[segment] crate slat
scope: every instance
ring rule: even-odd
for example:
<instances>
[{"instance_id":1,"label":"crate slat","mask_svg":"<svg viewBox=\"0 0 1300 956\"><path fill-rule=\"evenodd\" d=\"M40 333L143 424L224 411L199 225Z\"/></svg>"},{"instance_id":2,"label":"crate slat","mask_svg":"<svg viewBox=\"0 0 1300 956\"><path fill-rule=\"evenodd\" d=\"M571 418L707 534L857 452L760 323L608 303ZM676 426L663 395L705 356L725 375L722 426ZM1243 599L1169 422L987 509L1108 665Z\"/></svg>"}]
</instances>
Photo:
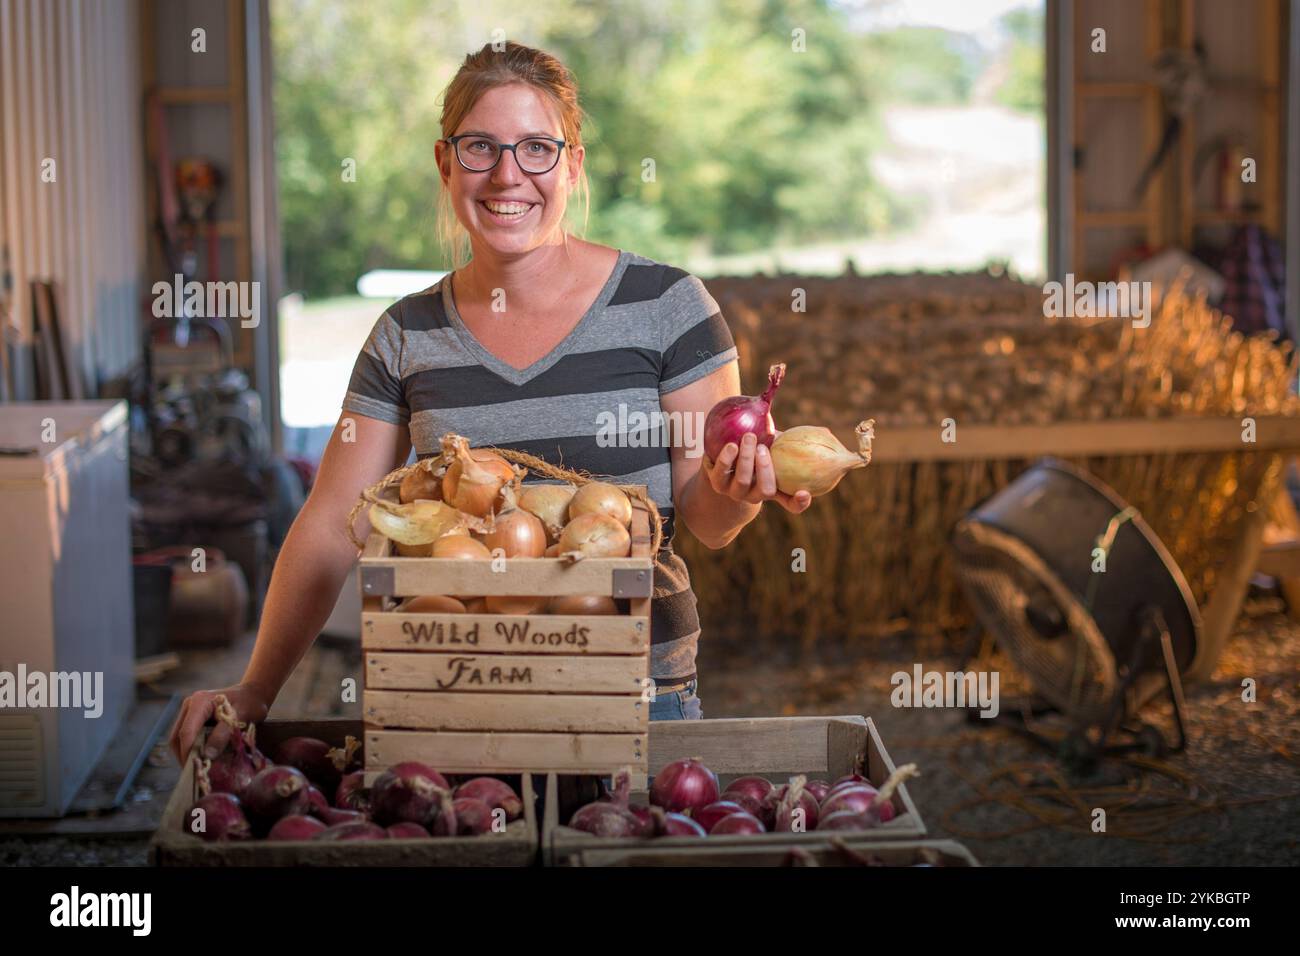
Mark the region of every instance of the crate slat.
<instances>
[{"instance_id":1,"label":"crate slat","mask_svg":"<svg viewBox=\"0 0 1300 956\"><path fill-rule=\"evenodd\" d=\"M650 623L648 617L624 615L580 616L540 615L406 614L407 613L366 613L362 615L362 647L364 651L396 650L440 653L578 654L645 655L649 646Z\"/></svg>"},{"instance_id":2,"label":"crate slat","mask_svg":"<svg viewBox=\"0 0 1300 956\"><path fill-rule=\"evenodd\" d=\"M703 846L687 848L660 848L650 843L628 849L584 851L573 855L568 862L572 866L673 867L718 866L723 867L778 867L791 865L791 846ZM968 848L955 841L935 840L931 841L886 841L845 843L852 853L879 858L885 866L904 867L920 864L931 854L938 858L938 867L975 867L980 865ZM861 865L832 845L804 848L818 866L840 867Z\"/></svg>"},{"instance_id":3,"label":"crate slat","mask_svg":"<svg viewBox=\"0 0 1300 956\"><path fill-rule=\"evenodd\" d=\"M603 773L610 767L644 764L646 749L646 734L602 733L598 734L429 732L382 730L367 730L365 736L367 774L406 760L421 760L452 772L508 772L512 770L554 771L577 773Z\"/></svg>"},{"instance_id":4,"label":"crate slat","mask_svg":"<svg viewBox=\"0 0 1300 956\"><path fill-rule=\"evenodd\" d=\"M637 557L609 558L586 558L570 565L556 558L511 558L494 568L494 561L486 559L468 560L444 558L363 557L360 561L363 589L371 577L378 579L377 571L384 571L384 582L364 591L367 596L383 595L397 597L456 594L489 596L512 595L615 595L614 572L621 570L652 575L653 563L649 558Z\"/></svg>"},{"instance_id":5,"label":"crate slat","mask_svg":"<svg viewBox=\"0 0 1300 956\"><path fill-rule=\"evenodd\" d=\"M372 690L368 688L365 695L365 718L368 727L437 730L537 731L571 733L644 733L648 723L649 703L639 696L475 693Z\"/></svg>"},{"instance_id":6,"label":"crate slat","mask_svg":"<svg viewBox=\"0 0 1300 956\"><path fill-rule=\"evenodd\" d=\"M501 654L413 653L392 652L366 654L365 684L368 690L411 690L435 693L458 692L472 693L507 692L535 694L571 691L578 686L593 694L642 695L645 676L644 662L635 657L530 656Z\"/></svg>"}]
</instances>

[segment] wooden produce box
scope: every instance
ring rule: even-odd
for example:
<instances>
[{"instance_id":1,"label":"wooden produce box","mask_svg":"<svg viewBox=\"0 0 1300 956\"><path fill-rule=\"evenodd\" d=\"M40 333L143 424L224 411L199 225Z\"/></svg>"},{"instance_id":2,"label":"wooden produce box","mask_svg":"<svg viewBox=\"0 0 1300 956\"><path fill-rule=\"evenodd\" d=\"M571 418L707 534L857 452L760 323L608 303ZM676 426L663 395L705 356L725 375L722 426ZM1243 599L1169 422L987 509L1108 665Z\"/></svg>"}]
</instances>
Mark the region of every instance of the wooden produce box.
<instances>
[{"instance_id":1,"label":"wooden produce box","mask_svg":"<svg viewBox=\"0 0 1300 956\"><path fill-rule=\"evenodd\" d=\"M533 774L500 775L520 793L524 808L524 817L509 824L503 833L490 833L475 837L448 837L335 842L299 841L275 841L207 842L185 830L189 812L197 797L195 772L200 743L192 750L150 845L150 859L157 866L528 866L536 862L538 842L537 795ZM256 744L270 758L281 741L294 736L313 736L340 747L348 734L360 739L363 728L359 721L343 718L317 720L269 720L257 725Z\"/></svg>"},{"instance_id":2,"label":"wooden produce box","mask_svg":"<svg viewBox=\"0 0 1300 956\"><path fill-rule=\"evenodd\" d=\"M660 848L652 841L641 842L635 847L618 850L595 850L579 852L568 858L567 863L572 866L665 867L776 867L799 866L847 867L862 866L864 857L874 858L887 867L907 867L926 864L942 867L976 867L981 865L965 846L955 841L935 840L931 841L911 841L837 842L800 849L801 860L789 846L705 846Z\"/></svg>"},{"instance_id":3,"label":"wooden produce box","mask_svg":"<svg viewBox=\"0 0 1300 956\"><path fill-rule=\"evenodd\" d=\"M372 533L360 562L365 683L363 704L367 781L388 766L406 760L421 760L445 772L536 772L609 773L626 766L644 775L647 762L646 736L652 692L649 669L654 568L649 513L634 500L629 558L588 558L569 564L558 558L508 559L503 562L395 556L388 539ZM398 598L419 595L599 595L627 600L628 613L608 616L403 613L395 610Z\"/></svg>"},{"instance_id":4,"label":"wooden produce box","mask_svg":"<svg viewBox=\"0 0 1300 956\"><path fill-rule=\"evenodd\" d=\"M739 776L759 775L781 784L796 774L832 781L851 772L863 773L877 787L896 769L871 720L860 716L753 718L659 721L652 724L649 736L649 775L676 760L695 756L719 776L720 791ZM918 840L926 835L926 828L904 783L892 797L897 816L889 822L860 834L843 831L697 837L663 837L650 840L604 839L561 825L577 808L596 797L595 780L548 773L543 813L542 854L544 865L566 865L573 854L599 850L666 849L698 850L735 847L776 849L788 852L789 848L822 846L837 838L853 845L896 839ZM633 790L632 804L648 804L647 792Z\"/></svg>"}]
</instances>

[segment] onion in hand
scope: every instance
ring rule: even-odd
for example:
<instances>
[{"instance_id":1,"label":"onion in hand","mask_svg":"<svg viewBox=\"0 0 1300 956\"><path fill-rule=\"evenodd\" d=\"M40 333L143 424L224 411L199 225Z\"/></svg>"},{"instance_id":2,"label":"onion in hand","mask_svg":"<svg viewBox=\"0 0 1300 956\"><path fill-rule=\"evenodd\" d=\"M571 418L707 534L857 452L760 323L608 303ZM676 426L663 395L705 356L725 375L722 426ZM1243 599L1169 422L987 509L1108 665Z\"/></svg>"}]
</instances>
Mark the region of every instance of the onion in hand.
<instances>
[{"instance_id":1,"label":"onion in hand","mask_svg":"<svg viewBox=\"0 0 1300 956\"><path fill-rule=\"evenodd\" d=\"M778 488L781 492L792 495L801 490L806 490L814 497L825 494L834 488L848 471L866 466L871 460L874 420L860 422L855 431L858 437L859 449L855 454L843 446L829 429L819 426L797 426L781 433L772 443L770 454Z\"/></svg>"},{"instance_id":2,"label":"onion in hand","mask_svg":"<svg viewBox=\"0 0 1300 956\"><path fill-rule=\"evenodd\" d=\"M707 416L704 427L704 451L710 462L716 462L723 448L732 441L739 447L743 436L748 433L754 433L760 444L771 447L776 436L776 430L770 411L772 400L783 379L786 366L782 363L771 367L768 379L769 384L761 396L734 396L723 399L714 405Z\"/></svg>"}]
</instances>

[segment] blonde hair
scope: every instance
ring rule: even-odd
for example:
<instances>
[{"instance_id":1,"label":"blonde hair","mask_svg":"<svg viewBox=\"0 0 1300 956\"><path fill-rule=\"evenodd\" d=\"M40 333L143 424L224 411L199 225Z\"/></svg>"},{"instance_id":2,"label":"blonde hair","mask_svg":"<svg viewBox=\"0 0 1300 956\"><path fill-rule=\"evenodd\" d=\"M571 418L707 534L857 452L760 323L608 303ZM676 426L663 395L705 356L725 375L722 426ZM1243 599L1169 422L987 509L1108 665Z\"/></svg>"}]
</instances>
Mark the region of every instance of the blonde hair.
<instances>
[{"instance_id":1,"label":"blonde hair","mask_svg":"<svg viewBox=\"0 0 1300 956\"><path fill-rule=\"evenodd\" d=\"M582 129L585 113L579 105L577 84L568 68L557 59L543 51L507 40L503 50L495 51L490 43L468 55L445 90L440 122L443 139L451 136L480 97L489 90L510 84L523 83L535 89L558 110L566 152L582 145ZM449 193L440 182L437 204L437 230L439 242L455 269L463 267L471 257L470 236L455 214ZM574 191L583 199L582 229L575 236L585 231L590 204L588 180L585 165ZM563 226L566 240L570 231ZM566 225L571 211L566 210Z\"/></svg>"}]
</instances>

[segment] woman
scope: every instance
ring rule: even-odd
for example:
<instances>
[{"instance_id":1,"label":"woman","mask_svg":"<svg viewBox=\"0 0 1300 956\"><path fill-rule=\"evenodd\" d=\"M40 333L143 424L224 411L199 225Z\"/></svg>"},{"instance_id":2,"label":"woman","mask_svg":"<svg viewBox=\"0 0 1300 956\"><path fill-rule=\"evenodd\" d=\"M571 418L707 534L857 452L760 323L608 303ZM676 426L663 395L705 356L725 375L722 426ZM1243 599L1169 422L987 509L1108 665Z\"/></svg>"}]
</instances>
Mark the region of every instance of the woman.
<instances>
[{"instance_id":1,"label":"woman","mask_svg":"<svg viewBox=\"0 0 1300 956\"><path fill-rule=\"evenodd\" d=\"M400 300L381 316L357 361L340 420L323 455L315 486L283 545L272 576L254 651L242 682L233 687L195 693L185 701L170 742L181 761L213 711L213 697L224 693L242 720L260 721L323 625L358 554L345 532L346 516L362 490L407 460L412 446L420 457L439 453L439 437L454 430L475 444L516 448L565 466L648 486L665 520L664 545L656 560L652 623L652 676L657 684L650 719L699 718L694 655L700 628L686 566L670 547L677 521L713 550L727 546L769 499L796 513L812 502L808 493L780 494L767 451L752 439L728 445L710 468L698 444L631 441L609 442L599 423L660 413L699 425L717 400L740 393L736 349L717 306L697 277L639 256L578 239L562 228L570 193L586 183L577 88L566 67L542 51L509 42L501 53L487 46L468 57L446 91L436 158L441 175L440 232L468 262L431 288ZM224 746L228 730L219 724L207 744L212 756ZM698 427L682 433L698 443Z\"/></svg>"}]
</instances>

